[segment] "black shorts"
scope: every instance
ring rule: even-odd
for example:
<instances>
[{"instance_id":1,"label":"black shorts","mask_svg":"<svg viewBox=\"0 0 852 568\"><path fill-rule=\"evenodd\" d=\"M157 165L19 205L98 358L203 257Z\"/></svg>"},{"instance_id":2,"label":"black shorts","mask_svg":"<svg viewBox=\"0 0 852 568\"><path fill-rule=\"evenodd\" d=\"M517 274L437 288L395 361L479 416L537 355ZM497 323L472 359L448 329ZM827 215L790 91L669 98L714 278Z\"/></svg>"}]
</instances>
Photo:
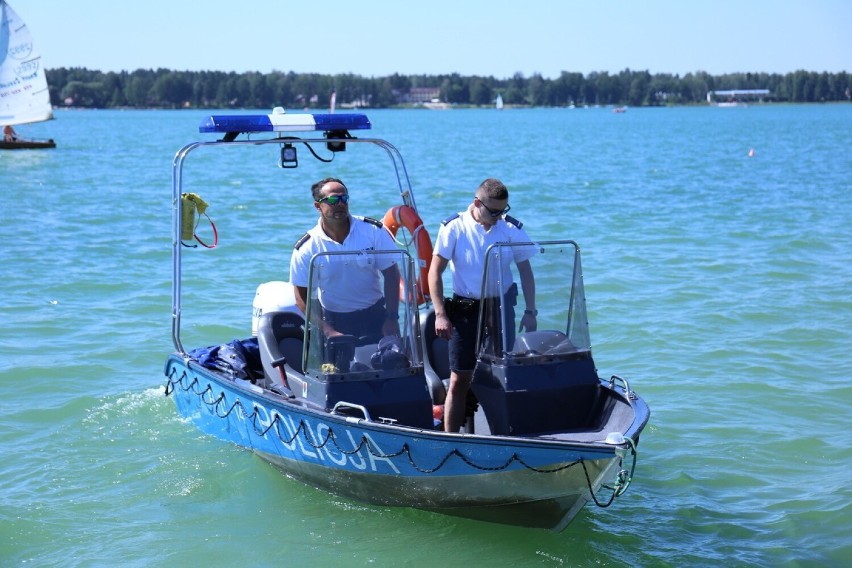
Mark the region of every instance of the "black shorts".
<instances>
[{"instance_id":1,"label":"black shorts","mask_svg":"<svg viewBox=\"0 0 852 568\"><path fill-rule=\"evenodd\" d=\"M450 370L455 371L473 371L481 348L476 344L479 321L480 301L454 295L451 300L445 300L449 319L453 325L449 346ZM503 327L502 322L504 315L509 326L505 331L508 349L512 349L515 337L514 323L517 287L514 283L505 296L503 304L506 313L501 315L499 302L493 298L486 302L482 333L482 355L502 356L503 350L502 341Z\"/></svg>"},{"instance_id":2,"label":"black shorts","mask_svg":"<svg viewBox=\"0 0 852 568\"><path fill-rule=\"evenodd\" d=\"M477 355L476 343L479 314L477 310L470 313L454 314L450 317L453 327L448 347L449 354L450 370L458 372L471 371L475 368Z\"/></svg>"}]
</instances>

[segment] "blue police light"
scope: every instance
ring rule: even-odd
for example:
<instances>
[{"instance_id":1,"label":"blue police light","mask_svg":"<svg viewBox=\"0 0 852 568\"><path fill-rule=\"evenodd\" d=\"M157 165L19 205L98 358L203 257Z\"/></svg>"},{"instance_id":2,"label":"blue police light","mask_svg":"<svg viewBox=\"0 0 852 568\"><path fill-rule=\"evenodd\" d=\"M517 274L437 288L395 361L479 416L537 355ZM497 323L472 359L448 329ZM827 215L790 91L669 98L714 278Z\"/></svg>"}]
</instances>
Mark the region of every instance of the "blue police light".
<instances>
[{"instance_id":1,"label":"blue police light","mask_svg":"<svg viewBox=\"0 0 852 568\"><path fill-rule=\"evenodd\" d=\"M367 116L363 114L288 114L284 112L276 112L266 115L215 115L205 118L199 126L199 133L246 133L269 132L342 131L371 129L371 124Z\"/></svg>"}]
</instances>

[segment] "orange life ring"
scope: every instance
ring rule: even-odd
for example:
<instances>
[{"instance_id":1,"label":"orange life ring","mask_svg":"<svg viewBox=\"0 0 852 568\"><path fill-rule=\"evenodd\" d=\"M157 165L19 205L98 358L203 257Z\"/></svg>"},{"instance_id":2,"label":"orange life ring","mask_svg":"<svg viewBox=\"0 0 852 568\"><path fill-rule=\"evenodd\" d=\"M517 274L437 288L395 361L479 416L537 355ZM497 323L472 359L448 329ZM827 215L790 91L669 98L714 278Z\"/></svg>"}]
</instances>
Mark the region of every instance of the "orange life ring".
<instances>
[{"instance_id":1,"label":"orange life ring","mask_svg":"<svg viewBox=\"0 0 852 568\"><path fill-rule=\"evenodd\" d=\"M404 227L412 236L420 269L416 288L418 306L428 301L428 275L433 253L433 245L421 219L415 209L406 205L401 205L390 208L386 213L382 222L395 237L400 227ZM404 285L401 281L401 294L404 294Z\"/></svg>"}]
</instances>

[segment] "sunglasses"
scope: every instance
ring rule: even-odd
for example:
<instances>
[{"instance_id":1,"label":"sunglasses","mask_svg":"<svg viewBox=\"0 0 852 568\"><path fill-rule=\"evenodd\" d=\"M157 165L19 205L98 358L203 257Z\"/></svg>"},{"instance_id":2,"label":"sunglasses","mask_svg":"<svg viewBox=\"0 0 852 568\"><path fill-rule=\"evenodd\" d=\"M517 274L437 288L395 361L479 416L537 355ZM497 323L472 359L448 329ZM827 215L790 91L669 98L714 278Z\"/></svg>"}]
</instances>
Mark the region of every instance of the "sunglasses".
<instances>
[{"instance_id":1,"label":"sunglasses","mask_svg":"<svg viewBox=\"0 0 852 568\"><path fill-rule=\"evenodd\" d=\"M318 203L326 203L333 206L339 203L348 204L349 200L349 194L344 194L342 195L333 195L324 197L315 201Z\"/></svg>"},{"instance_id":2,"label":"sunglasses","mask_svg":"<svg viewBox=\"0 0 852 568\"><path fill-rule=\"evenodd\" d=\"M510 211L511 207L508 205L502 210L496 210L488 207L481 199L477 197L476 199L482 207L483 207L487 210L491 217L497 217L502 215Z\"/></svg>"}]
</instances>

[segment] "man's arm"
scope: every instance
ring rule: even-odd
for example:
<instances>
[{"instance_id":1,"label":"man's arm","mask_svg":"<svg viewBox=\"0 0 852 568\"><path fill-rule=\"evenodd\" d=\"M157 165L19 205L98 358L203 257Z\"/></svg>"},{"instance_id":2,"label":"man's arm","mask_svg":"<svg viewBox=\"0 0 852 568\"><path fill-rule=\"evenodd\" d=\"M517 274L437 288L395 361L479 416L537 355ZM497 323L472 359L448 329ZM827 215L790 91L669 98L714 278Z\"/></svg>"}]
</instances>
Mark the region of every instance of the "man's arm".
<instances>
[{"instance_id":1,"label":"man's arm","mask_svg":"<svg viewBox=\"0 0 852 568\"><path fill-rule=\"evenodd\" d=\"M517 263L521 286L525 304L525 311L520 321L519 331L535 331L537 327L537 311L535 301L535 281L531 265L528 259Z\"/></svg>"},{"instance_id":2,"label":"man's arm","mask_svg":"<svg viewBox=\"0 0 852 568\"><path fill-rule=\"evenodd\" d=\"M298 286L294 285L293 287L295 300L297 307L301 310L302 314L306 315L307 287Z\"/></svg>"},{"instance_id":3,"label":"man's arm","mask_svg":"<svg viewBox=\"0 0 852 568\"><path fill-rule=\"evenodd\" d=\"M442 275L447 266L449 261L439 255L433 255L428 277L430 295L434 308L436 317L435 330L437 336L449 339L452 329L452 325L447 315L446 308L444 301L444 293Z\"/></svg>"}]
</instances>

